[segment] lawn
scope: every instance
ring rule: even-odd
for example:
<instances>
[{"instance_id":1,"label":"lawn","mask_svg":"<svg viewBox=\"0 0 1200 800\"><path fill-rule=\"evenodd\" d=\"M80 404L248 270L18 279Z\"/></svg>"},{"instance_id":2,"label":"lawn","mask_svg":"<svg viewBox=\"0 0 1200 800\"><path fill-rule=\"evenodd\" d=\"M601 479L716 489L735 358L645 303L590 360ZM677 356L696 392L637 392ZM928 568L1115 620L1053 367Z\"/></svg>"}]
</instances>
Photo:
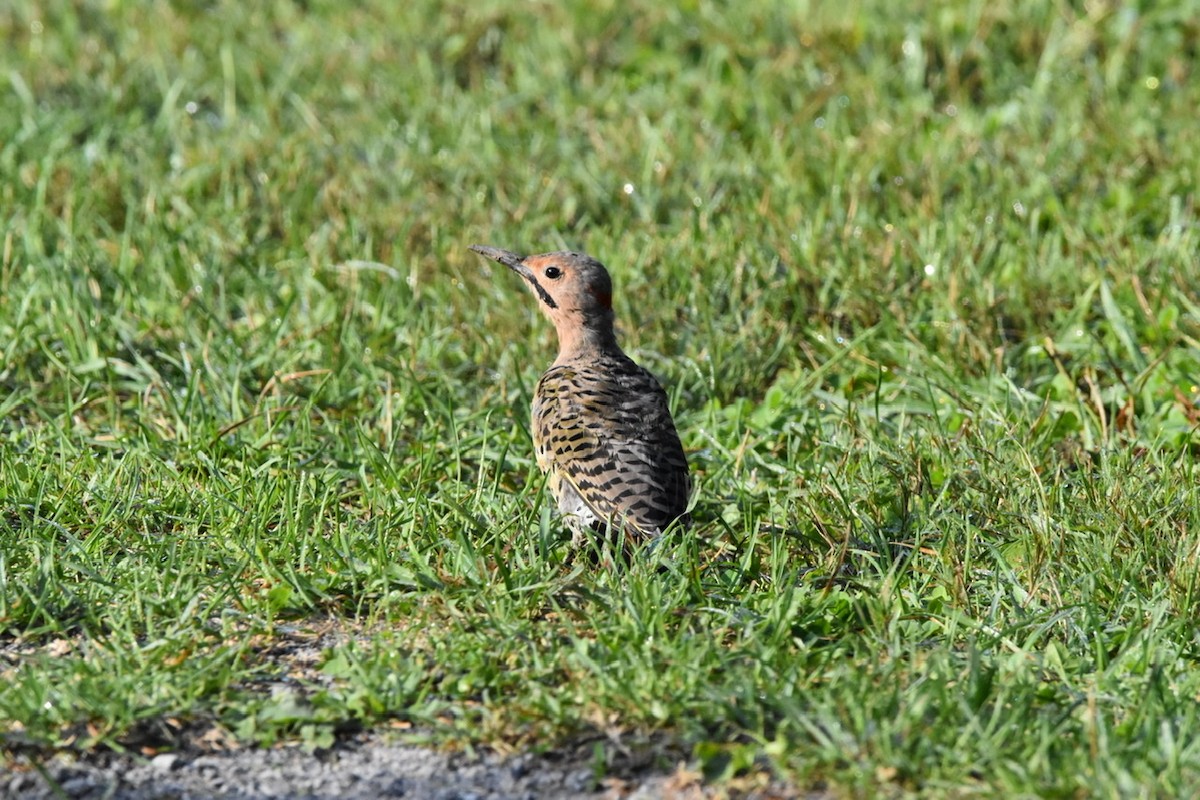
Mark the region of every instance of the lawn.
<instances>
[{"instance_id":1,"label":"lawn","mask_svg":"<svg viewBox=\"0 0 1200 800\"><path fill-rule=\"evenodd\" d=\"M441 745L533 749L594 737L598 778L617 749L670 740L730 792L765 775L837 796L1162 797L1200 794L1200 225L1198 221L1200 5L1045 2L506 3L13 1L0 17L0 759L112 748L154 754L198 731L226 742L328 746L347 731L376 727ZM530 392L555 352L552 330L517 277L466 250L475 242L526 252L583 249L610 266L622 343L666 385L698 487L692 528L617 570L572 557L536 469L528 428Z\"/></svg>"}]
</instances>

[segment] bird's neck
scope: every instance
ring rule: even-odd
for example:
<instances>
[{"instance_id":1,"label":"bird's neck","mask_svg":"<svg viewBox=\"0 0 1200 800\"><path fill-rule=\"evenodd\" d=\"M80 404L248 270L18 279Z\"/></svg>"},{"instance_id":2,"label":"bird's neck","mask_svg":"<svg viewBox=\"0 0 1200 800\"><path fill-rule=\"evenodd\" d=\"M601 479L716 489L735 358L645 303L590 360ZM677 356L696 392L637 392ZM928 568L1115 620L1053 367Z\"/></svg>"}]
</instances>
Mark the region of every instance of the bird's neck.
<instances>
[{"instance_id":1,"label":"bird's neck","mask_svg":"<svg viewBox=\"0 0 1200 800\"><path fill-rule=\"evenodd\" d=\"M602 353L621 352L615 337L611 318L578 323L556 325L560 350L555 363L566 363Z\"/></svg>"}]
</instances>

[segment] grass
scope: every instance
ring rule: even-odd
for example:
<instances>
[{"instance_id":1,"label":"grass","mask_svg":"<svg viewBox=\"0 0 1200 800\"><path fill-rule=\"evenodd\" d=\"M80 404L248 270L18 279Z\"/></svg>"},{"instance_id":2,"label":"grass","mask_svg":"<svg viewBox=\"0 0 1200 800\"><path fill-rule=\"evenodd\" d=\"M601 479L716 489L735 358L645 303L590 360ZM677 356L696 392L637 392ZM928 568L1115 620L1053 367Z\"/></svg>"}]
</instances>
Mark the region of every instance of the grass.
<instances>
[{"instance_id":1,"label":"grass","mask_svg":"<svg viewBox=\"0 0 1200 800\"><path fill-rule=\"evenodd\" d=\"M191 725L249 744L298 739L319 748L355 726L412 728L430 741L529 749L596 735L598 775L621 742L670 737L715 781L770 770L795 786L844 796L1183 797L1200 789L1200 584L1200 276L1197 6L1059 2L772 4L735 10L712 4L304 4L14 2L0 14L0 751L170 748ZM526 251L583 248L611 266L624 343L665 382L700 486L693 530L621 573L571 561L544 498L527 431L529 393L554 344L519 282L466 250L475 241ZM305 669L285 656L287 640L311 635L324 649Z\"/></svg>"}]
</instances>

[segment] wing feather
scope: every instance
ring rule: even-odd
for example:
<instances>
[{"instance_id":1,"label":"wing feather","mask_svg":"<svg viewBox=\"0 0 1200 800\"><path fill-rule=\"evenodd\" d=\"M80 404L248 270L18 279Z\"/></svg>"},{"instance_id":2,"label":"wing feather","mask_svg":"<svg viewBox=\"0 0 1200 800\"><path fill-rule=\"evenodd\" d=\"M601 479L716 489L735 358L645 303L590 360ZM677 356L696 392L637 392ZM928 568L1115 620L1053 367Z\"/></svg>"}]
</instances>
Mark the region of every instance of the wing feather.
<instances>
[{"instance_id":1,"label":"wing feather","mask_svg":"<svg viewBox=\"0 0 1200 800\"><path fill-rule=\"evenodd\" d=\"M533 413L534 436L539 465L565 486L558 487L558 499L565 512L575 499L564 492L569 486L600 524L610 523L643 535L655 535L685 513L690 489L687 461L668 408L667 397L655 377L626 357L590 365L562 365L551 368L542 378L535 394Z\"/></svg>"}]
</instances>

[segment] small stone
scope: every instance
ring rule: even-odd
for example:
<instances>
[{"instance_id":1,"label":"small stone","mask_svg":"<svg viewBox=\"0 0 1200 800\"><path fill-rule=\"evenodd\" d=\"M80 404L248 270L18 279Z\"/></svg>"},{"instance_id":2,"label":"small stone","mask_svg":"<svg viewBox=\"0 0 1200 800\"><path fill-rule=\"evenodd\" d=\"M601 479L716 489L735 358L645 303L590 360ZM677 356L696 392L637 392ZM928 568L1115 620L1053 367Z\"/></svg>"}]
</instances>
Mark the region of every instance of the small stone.
<instances>
[{"instance_id":1,"label":"small stone","mask_svg":"<svg viewBox=\"0 0 1200 800\"><path fill-rule=\"evenodd\" d=\"M161 753L150 760L150 769L156 773L167 773L173 770L177 767L179 760L178 754L172 753Z\"/></svg>"}]
</instances>

